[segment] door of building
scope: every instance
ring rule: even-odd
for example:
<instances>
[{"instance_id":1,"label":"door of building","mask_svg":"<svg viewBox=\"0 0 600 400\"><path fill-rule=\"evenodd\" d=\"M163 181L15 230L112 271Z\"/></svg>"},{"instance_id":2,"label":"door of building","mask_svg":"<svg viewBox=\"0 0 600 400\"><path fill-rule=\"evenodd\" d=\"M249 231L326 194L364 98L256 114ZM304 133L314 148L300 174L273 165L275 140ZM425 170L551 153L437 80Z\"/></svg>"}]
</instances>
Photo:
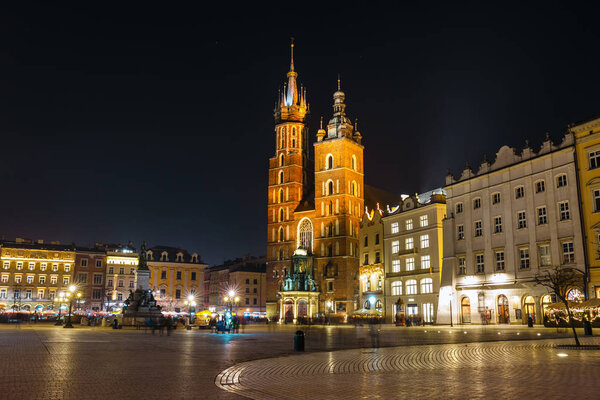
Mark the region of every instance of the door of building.
<instances>
[{"instance_id":1,"label":"door of building","mask_svg":"<svg viewBox=\"0 0 600 400\"><path fill-rule=\"evenodd\" d=\"M498 298L497 304L498 310L498 323L501 324L507 324L510 322L509 319L509 315L508 300L506 296L502 295L501 294Z\"/></svg>"},{"instance_id":2,"label":"door of building","mask_svg":"<svg viewBox=\"0 0 600 400\"><path fill-rule=\"evenodd\" d=\"M470 299L468 297L464 297L461 301L461 309L462 323L471 323Z\"/></svg>"},{"instance_id":3,"label":"door of building","mask_svg":"<svg viewBox=\"0 0 600 400\"><path fill-rule=\"evenodd\" d=\"M531 296L526 296L524 302L525 318L524 322L527 322L527 318L531 316L533 323L536 323L535 302L534 298Z\"/></svg>"}]
</instances>

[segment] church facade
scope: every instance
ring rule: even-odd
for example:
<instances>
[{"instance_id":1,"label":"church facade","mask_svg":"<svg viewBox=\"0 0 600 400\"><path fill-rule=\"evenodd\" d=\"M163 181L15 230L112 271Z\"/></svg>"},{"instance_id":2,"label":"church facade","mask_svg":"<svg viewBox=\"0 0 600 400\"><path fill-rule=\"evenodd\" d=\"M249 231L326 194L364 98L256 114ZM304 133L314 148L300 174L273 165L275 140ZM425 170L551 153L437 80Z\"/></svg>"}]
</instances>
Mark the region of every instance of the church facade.
<instances>
[{"instance_id":1,"label":"church facade","mask_svg":"<svg viewBox=\"0 0 600 400\"><path fill-rule=\"evenodd\" d=\"M364 207L364 179L362 138L346 114L345 93L341 91L339 79L337 91L333 95L333 115L324 129L322 122L313 145L314 160L309 154L309 132L306 124L309 112L306 90L298 84L298 75L294 67L292 43L292 56L286 84L280 92L274 112L275 123L274 136L275 152L269 161L268 198L267 281L267 317L290 321L322 315L337 315L343 318L354 311L358 296L359 226Z\"/></svg>"}]
</instances>

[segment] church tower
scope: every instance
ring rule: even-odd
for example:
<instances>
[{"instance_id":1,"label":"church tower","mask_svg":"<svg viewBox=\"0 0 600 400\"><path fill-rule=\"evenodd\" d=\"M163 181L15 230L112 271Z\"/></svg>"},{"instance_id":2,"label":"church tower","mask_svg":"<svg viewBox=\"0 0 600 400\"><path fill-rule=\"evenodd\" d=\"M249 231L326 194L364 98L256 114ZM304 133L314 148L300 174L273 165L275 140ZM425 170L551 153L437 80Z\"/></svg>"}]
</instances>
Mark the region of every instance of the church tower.
<instances>
[{"instance_id":1,"label":"church tower","mask_svg":"<svg viewBox=\"0 0 600 400\"><path fill-rule=\"evenodd\" d=\"M269 161L268 196L267 281L267 312L275 312L277 300L275 296L278 290L278 280L275 274L290 273L292 256L296 248L297 233L294 212L302 200L307 196L308 186L307 182L308 152L308 129L305 124L309 111L306 95L306 91L302 86L298 87L298 74L295 70L293 53L294 45L292 39L290 69L287 75L287 81L279 93L277 102L274 110L275 126L275 154Z\"/></svg>"},{"instance_id":2,"label":"church tower","mask_svg":"<svg viewBox=\"0 0 600 400\"><path fill-rule=\"evenodd\" d=\"M350 314L354 311L355 301L358 295L359 239L359 224L364 208L364 179L362 138L346 115L345 94L341 90L339 78L338 89L334 94L333 115L325 129L321 126L317 134L317 140L314 144L315 196L315 215L313 219L315 234L314 252L316 256L316 277L321 294L320 299L320 310L325 313Z\"/></svg>"}]
</instances>

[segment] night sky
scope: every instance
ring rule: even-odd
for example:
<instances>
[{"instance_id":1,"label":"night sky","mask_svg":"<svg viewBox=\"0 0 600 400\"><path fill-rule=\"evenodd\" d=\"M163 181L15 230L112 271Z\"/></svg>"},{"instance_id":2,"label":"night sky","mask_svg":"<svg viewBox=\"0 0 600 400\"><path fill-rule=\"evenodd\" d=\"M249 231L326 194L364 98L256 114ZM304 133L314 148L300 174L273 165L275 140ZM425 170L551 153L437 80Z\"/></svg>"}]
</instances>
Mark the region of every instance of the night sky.
<instances>
[{"instance_id":1,"label":"night sky","mask_svg":"<svg viewBox=\"0 0 600 400\"><path fill-rule=\"evenodd\" d=\"M314 138L321 114L328 121L338 72L347 98L349 118L357 118L365 147L365 182L397 193L421 192L442 186L448 168L458 175L467 160L477 167L486 153L491 160L503 143L521 149L527 137L536 150L547 132L557 141L570 123L600 116L600 27L597 10L571 2L562 4L553 2L492 8L479 2L461 6L423 2L390 8L363 1L365 7L353 9L336 2L332 8L290 2L292 8L267 8L257 1L237 9L232 2L223 8L209 8L201 1L196 8L180 7L171 2L125 6L121 3L99 3L72 8L12 1L24 8L0 8L0 132L2 136L0 232L6 240L19 237L91 244L97 241L176 245L198 253L211 264L248 253L258 255L266 253L266 191L268 158L274 154L273 105L289 66L289 37L295 36L295 65L311 103L310 135Z\"/></svg>"}]
</instances>

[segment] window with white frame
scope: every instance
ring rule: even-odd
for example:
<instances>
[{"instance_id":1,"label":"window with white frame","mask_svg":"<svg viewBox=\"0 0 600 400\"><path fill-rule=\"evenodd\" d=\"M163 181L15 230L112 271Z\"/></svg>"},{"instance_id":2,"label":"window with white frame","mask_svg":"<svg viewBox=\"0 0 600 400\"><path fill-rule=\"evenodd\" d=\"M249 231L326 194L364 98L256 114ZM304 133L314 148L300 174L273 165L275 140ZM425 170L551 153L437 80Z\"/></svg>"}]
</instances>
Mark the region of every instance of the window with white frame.
<instances>
[{"instance_id":1,"label":"window with white frame","mask_svg":"<svg viewBox=\"0 0 600 400\"><path fill-rule=\"evenodd\" d=\"M391 224L391 233L394 234L399 232L399 226L398 222L395 222Z\"/></svg>"},{"instance_id":2,"label":"window with white frame","mask_svg":"<svg viewBox=\"0 0 600 400\"><path fill-rule=\"evenodd\" d=\"M538 225L542 225L547 224L547 211L545 206L542 206L537 208L537 223Z\"/></svg>"},{"instance_id":3,"label":"window with white frame","mask_svg":"<svg viewBox=\"0 0 600 400\"><path fill-rule=\"evenodd\" d=\"M69 277L63 277L63 284L65 285L69 285L69 279L70 281Z\"/></svg>"},{"instance_id":4,"label":"window with white frame","mask_svg":"<svg viewBox=\"0 0 600 400\"><path fill-rule=\"evenodd\" d=\"M519 186L515 188L515 199L519 199L524 197L524 188L523 186Z\"/></svg>"},{"instance_id":5,"label":"window with white frame","mask_svg":"<svg viewBox=\"0 0 600 400\"><path fill-rule=\"evenodd\" d=\"M22 282L22 276L20 275L16 275L14 279L15 279L15 283L19 284L20 283Z\"/></svg>"},{"instance_id":6,"label":"window with white frame","mask_svg":"<svg viewBox=\"0 0 600 400\"><path fill-rule=\"evenodd\" d=\"M44 289L38 289L37 298L40 299L44 299Z\"/></svg>"},{"instance_id":7,"label":"window with white frame","mask_svg":"<svg viewBox=\"0 0 600 400\"><path fill-rule=\"evenodd\" d=\"M501 194L498 192L492 194L492 204L499 204L501 200Z\"/></svg>"},{"instance_id":8,"label":"window with white frame","mask_svg":"<svg viewBox=\"0 0 600 400\"><path fill-rule=\"evenodd\" d=\"M504 251L496 251L495 253L496 271L504 271L505 269L505 258Z\"/></svg>"},{"instance_id":9,"label":"window with white frame","mask_svg":"<svg viewBox=\"0 0 600 400\"><path fill-rule=\"evenodd\" d=\"M406 259L406 271L413 271L415 268L415 259L411 257Z\"/></svg>"},{"instance_id":10,"label":"window with white frame","mask_svg":"<svg viewBox=\"0 0 600 400\"><path fill-rule=\"evenodd\" d=\"M65 264L64 266L64 270L65 272L69 272L70 270L70 266L69 264Z\"/></svg>"},{"instance_id":11,"label":"window with white frame","mask_svg":"<svg viewBox=\"0 0 600 400\"><path fill-rule=\"evenodd\" d=\"M567 175L565 174L560 174L562 175L558 175L556 179L556 186L557 188L566 187L567 185Z\"/></svg>"},{"instance_id":12,"label":"window with white frame","mask_svg":"<svg viewBox=\"0 0 600 400\"><path fill-rule=\"evenodd\" d=\"M39 276L39 282L40 284L44 284L46 281L46 277L42 275L43 276Z\"/></svg>"},{"instance_id":13,"label":"window with white frame","mask_svg":"<svg viewBox=\"0 0 600 400\"><path fill-rule=\"evenodd\" d=\"M456 213L459 214L463 212L463 203L457 203L456 206Z\"/></svg>"},{"instance_id":14,"label":"window with white frame","mask_svg":"<svg viewBox=\"0 0 600 400\"><path fill-rule=\"evenodd\" d=\"M396 254L399 253L400 248L399 245L399 241L393 241L392 244L392 254Z\"/></svg>"},{"instance_id":15,"label":"window with white frame","mask_svg":"<svg viewBox=\"0 0 600 400\"><path fill-rule=\"evenodd\" d=\"M540 193L545 192L545 182L544 180L540 180L535 182L535 191L536 193Z\"/></svg>"},{"instance_id":16,"label":"window with white frame","mask_svg":"<svg viewBox=\"0 0 600 400\"><path fill-rule=\"evenodd\" d=\"M424 294L433 293L433 282L432 278L422 278L420 282L421 290L421 294Z\"/></svg>"},{"instance_id":17,"label":"window with white frame","mask_svg":"<svg viewBox=\"0 0 600 400\"><path fill-rule=\"evenodd\" d=\"M3 264L3 268L7 270L8 269L10 268L10 263L7 261L6 260Z\"/></svg>"},{"instance_id":18,"label":"window with white frame","mask_svg":"<svg viewBox=\"0 0 600 400\"><path fill-rule=\"evenodd\" d=\"M392 291L392 295L397 296L402 295L402 282L400 281L395 281L394 283L393 281L391 287Z\"/></svg>"},{"instance_id":19,"label":"window with white frame","mask_svg":"<svg viewBox=\"0 0 600 400\"><path fill-rule=\"evenodd\" d=\"M20 270L22 270L23 266L23 263L21 262L17 262L17 268L15 269Z\"/></svg>"},{"instance_id":20,"label":"window with white frame","mask_svg":"<svg viewBox=\"0 0 600 400\"><path fill-rule=\"evenodd\" d=\"M41 271L46 271L47 265L46 263L41 263L40 268Z\"/></svg>"},{"instance_id":21,"label":"window with white frame","mask_svg":"<svg viewBox=\"0 0 600 400\"><path fill-rule=\"evenodd\" d=\"M559 210L560 221L563 221L570 220L570 216L569 205L568 201L558 202Z\"/></svg>"},{"instance_id":22,"label":"window with white frame","mask_svg":"<svg viewBox=\"0 0 600 400\"><path fill-rule=\"evenodd\" d=\"M478 254L477 253L475 257L476 271L478 273L484 273L484 254L482 253Z\"/></svg>"},{"instance_id":23,"label":"window with white frame","mask_svg":"<svg viewBox=\"0 0 600 400\"><path fill-rule=\"evenodd\" d=\"M81 267L87 267L88 263L88 259L81 259Z\"/></svg>"},{"instance_id":24,"label":"window with white frame","mask_svg":"<svg viewBox=\"0 0 600 400\"><path fill-rule=\"evenodd\" d=\"M406 230L412 230L413 228L413 223L412 219L408 219L410 220L406 220L405 223Z\"/></svg>"},{"instance_id":25,"label":"window with white frame","mask_svg":"<svg viewBox=\"0 0 600 400\"><path fill-rule=\"evenodd\" d=\"M540 265L543 266L550 266L551 264L551 260L550 245L548 244L540 244L538 247L538 251L540 258Z\"/></svg>"},{"instance_id":26,"label":"window with white frame","mask_svg":"<svg viewBox=\"0 0 600 400\"><path fill-rule=\"evenodd\" d=\"M596 150L589 153L588 158L589 156L589 169L594 169L600 167L600 150Z\"/></svg>"},{"instance_id":27,"label":"window with white frame","mask_svg":"<svg viewBox=\"0 0 600 400\"><path fill-rule=\"evenodd\" d=\"M465 236L464 235L464 226L462 225L458 225L457 228L457 240L463 240Z\"/></svg>"},{"instance_id":28,"label":"window with white frame","mask_svg":"<svg viewBox=\"0 0 600 400\"><path fill-rule=\"evenodd\" d=\"M461 275L465 275L466 273L466 258L464 257L458 257L458 274Z\"/></svg>"},{"instance_id":29,"label":"window with white frame","mask_svg":"<svg viewBox=\"0 0 600 400\"><path fill-rule=\"evenodd\" d=\"M414 239L412 238L406 238L405 241L405 249L408 250L413 249L414 247Z\"/></svg>"},{"instance_id":30,"label":"window with white frame","mask_svg":"<svg viewBox=\"0 0 600 400\"><path fill-rule=\"evenodd\" d=\"M570 264L574 263L574 246L572 241L571 241L562 242L562 244L563 264Z\"/></svg>"},{"instance_id":31,"label":"window with white frame","mask_svg":"<svg viewBox=\"0 0 600 400\"><path fill-rule=\"evenodd\" d=\"M526 212L524 211L519 211L517 214L517 227L518 229L522 229L527 227L526 218Z\"/></svg>"},{"instance_id":32,"label":"window with white frame","mask_svg":"<svg viewBox=\"0 0 600 400\"><path fill-rule=\"evenodd\" d=\"M28 276L27 277L27 282L28 284L32 284L34 281L34 276L30 275Z\"/></svg>"},{"instance_id":33,"label":"window with white frame","mask_svg":"<svg viewBox=\"0 0 600 400\"><path fill-rule=\"evenodd\" d=\"M475 221L474 226L474 236L477 237L481 237L482 235L482 221Z\"/></svg>"},{"instance_id":34,"label":"window with white frame","mask_svg":"<svg viewBox=\"0 0 600 400\"><path fill-rule=\"evenodd\" d=\"M592 197L594 208L594 212L600 212L600 189L596 189L592 191Z\"/></svg>"},{"instance_id":35,"label":"window with white frame","mask_svg":"<svg viewBox=\"0 0 600 400\"><path fill-rule=\"evenodd\" d=\"M2 275L1 280L2 283L8 283L9 277L8 275Z\"/></svg>"},{"instance_id":36,"label":"window with white frame","mask_svg":"<svg viewBox=\"0 0 600 400\"><path fill-rule=\"evenodd\" d=\"M424 255L426 256L421 256L421 269L429 269L431 266L431 260L430 255Z\"/></svg>"},{"instance_id":37,"label":"window with white frame","mask_svg":"<svg viewBox=\"0 0 600 400\"><path fill-rule=\"evenodd\" d=\"M473 209L479 209L481 206L481 199L479 198L475 198L473 201Z\"/></svg>"},{"instance_id":38,"label":"window with white frame","mask_svg":"<svg viewBox=\"0 0 600 400\"><path fill-rule=\"evenodd\" d=\"M433 323L434 321L434 304L432 303L423 303L422 306L422 311L423 319L425 323Z\"/></svg>"},{"instance_id":39,"label":"window with white frame","mask_svg":"<svg viewBox=\"0 0 600 400\"><path fill-rule=\"evenodd\" d=\"M56 272L57 270L58 272L58 264L53 264L52 267L52 271Z\"/></svg>"},{"instance_id":40,"label":"window with white frame","mask_svg":"<svg viewBox=\"0 0 600 400\"><path fill-rule=\"evenodd\" d=\"M33 262L29 262L28 267L29 270L34 270L35 268L35 263Z\"/></svg>"},{"instance_id":41,"label":"window with white frame","mask_svg":"<svg viewBox=\"0 0 600 400\"><path fill-rule=\"evenodd\" d=\"M501 233L502 231L502 218L501 216L497 216L495 217L494 218L494 233Z\"/></svg>"},{"instance_id":42,"label":"window with white frame","mask_svg":"<svg viewBox=\"0 0 600 400\"><path fill-rule=\"evenodd\" d=\"M57 282L57 276L51 276L50 280L51 284L56 284Z\"/></svg>"},{"instance_id":43,"label":"window with white frame","mask_svg":"<svg viewBox=\"0 0 600 400\"><path fill-rule=\"evenodd\" d=\"M101 266L102 268L102 260L96 260L96 267L100 268Z\"/></svg>"},{"instance_id":44,"label":"window with white frame","mask_svg":"<svg viewBox=\"0 0 600 400\"><path fill-rule=\"evenodd\" d=\"M519 269L523 270L528 268L529 270L530 266L529 247L523 247L519 249Z\"/></svg>"},{"instance_id":45,"label":"window with white frame","mask_svg":"<svg viewBox=\"0 0 600 400\"><path fill-rule=\"evenodd\" d=\"M420 236L420 247L421 249L428 248L429 246L429 235L427 234Z\"/></svg>"},{"instance_id":46,"label":"window with white frame","mask_svg":"<svg viewBox=\"0 0 600 400\"><path fill-rule=\"evenodd\" d=\"M424 215L420 216L420 227L424 227L428 226L428 215Z\"/></svg>"},{"instance_id":47,"label":"window with white frame","mask_svg":"<svg viewBox=\"0 0 600 400\"><path fill-rule=\"evenodd\" d=\"M400 272L400 260L398 259L394 259L396 260L392 260L392 272Z\"/></svg>"},{"instance_id":48,"label":"window with white frame","mask_svg":"<svg viewBox=\"0 0 600 400\"><path fill-rule=\"evenodd\" d=\"M406 281L406 294L409 295L417 294L417 282L415 279L411 279Z\"/></svg>"}]
</instances>

